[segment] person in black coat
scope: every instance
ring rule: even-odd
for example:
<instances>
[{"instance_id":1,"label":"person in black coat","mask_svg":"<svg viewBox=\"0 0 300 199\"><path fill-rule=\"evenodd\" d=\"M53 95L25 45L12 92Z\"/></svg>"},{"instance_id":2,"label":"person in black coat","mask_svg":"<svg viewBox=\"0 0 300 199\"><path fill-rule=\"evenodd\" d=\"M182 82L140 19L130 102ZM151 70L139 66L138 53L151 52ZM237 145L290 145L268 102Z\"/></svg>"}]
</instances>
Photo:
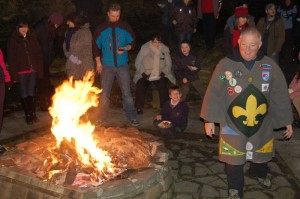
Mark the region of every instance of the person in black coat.
<instances>
[{"instance_id":1,"label":"person in black coat","mask_svg":"<svg viewBox=\"0 0 300 199\"><path fill-rule=\"evenodd\" d=\"M182 100L186 100L187 95L190 89L190 86L194 87L200 95L201 99L204 96L205 90L200 80L199 76L199 72L201 68L200 65L200 59L190 52L191 48L191 46L189 42L185 40L181 42L180 47L181 50L175 58L173 62L173 65L175 73L176 80L178 81L182 91Z\"/></svg>"},{"instance_id":2,"label":"person in black coat","mask_svg":"<svg viewBox=\"0 0 300 199\"><path fill-rule=\"evenodd\" d=\"M56 37L56 30L60 27L63 22L63 16L57 12L53 12L49 17L45 17L38 22L33 28L36 33L39 44L42 51L44 71L43 78L38 85L38 96L40 103L40 107L42 111L47 111L50 104L50 96L54 93L54 89L50 82L50 66L54 59L56 53L55 52L54 44Z\"/></svg>"}]
</instances>

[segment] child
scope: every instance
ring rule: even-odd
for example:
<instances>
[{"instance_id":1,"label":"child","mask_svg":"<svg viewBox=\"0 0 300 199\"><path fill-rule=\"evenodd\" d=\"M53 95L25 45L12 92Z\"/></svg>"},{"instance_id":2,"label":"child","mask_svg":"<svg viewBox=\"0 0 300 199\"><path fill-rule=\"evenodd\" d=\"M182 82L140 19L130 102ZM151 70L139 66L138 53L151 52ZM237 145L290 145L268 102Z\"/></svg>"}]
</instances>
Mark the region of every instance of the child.
<instances>
[{"instance_id":1,"label":"child","mask_svg":"<svg viewBox=\"0 0 300 199\"><path fill-rule=\"evenodd\" d=\"M181 51L175 58L173 64L175 72L175 76L181 87L182 93L182 100L186 100L186 97L189 91L190 84L191 85L197 90L197 91L200 95L202 99L205 93L204 88L199 78L200 65L200 61L194 54L190 53L191 47L189 42L187 41L182 41L180 45Z\"/></svg>"},{"instance_id":2,"label":"child","mask_svg":"<svg viewBox=\"0 0 300 199\"><path fill-rule=\"evenodd\" d=\"M182 133L183 133L187 126L188 120L188 115L189 109L187 105L184 101L181 100L181 92L178 86L172 86L169 90L169 95L170 99L166 102L165 102L159 115L156 116L156 118L153 123L156 128L160 131L158 132L164 136L173 137L177 134Z\"/></svg>"}]
</instances>

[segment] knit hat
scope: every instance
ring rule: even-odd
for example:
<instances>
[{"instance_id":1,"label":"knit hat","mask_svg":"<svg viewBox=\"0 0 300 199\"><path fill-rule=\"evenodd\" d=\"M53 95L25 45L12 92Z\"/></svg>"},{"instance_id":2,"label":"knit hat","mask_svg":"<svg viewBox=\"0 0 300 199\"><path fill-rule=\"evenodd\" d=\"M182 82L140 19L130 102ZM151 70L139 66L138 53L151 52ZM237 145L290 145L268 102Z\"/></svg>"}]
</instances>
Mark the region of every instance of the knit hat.
<instances>
[{"instance_id":1,"label":"knit hat","mask_svg":"<svg viewBox=\"0 0 300 199\"><path fill-rule=\"evenodd\" d=\"M270 3L265 6L265 10L267 10L274 6L276 9L276 5L274 3Z\"/></svg>"},{"instance_id":2,"label":"knit hat","mask_svg":"<svg viewBox=\"0 0 300 199\"><path fill-rule=\"evenodd\" d=\"M236 7L235 9L235 13L234 14L235 18L244 17L248 17L248 8L247 8L243 6L239 6L241 7Z\"/></svg>"},{"instance_id":3,"label":"knit hat","mask_svg":"<svg viewBox=\"0 0 300 199\"><path fill-rule=\"evenodd\" d=\"M52 23L58 25L56 26L60 26L63 22L63 17L60 13L56 12L55 12L51 14L49 18L49 21Z\"/></svg>"}]
</instances>

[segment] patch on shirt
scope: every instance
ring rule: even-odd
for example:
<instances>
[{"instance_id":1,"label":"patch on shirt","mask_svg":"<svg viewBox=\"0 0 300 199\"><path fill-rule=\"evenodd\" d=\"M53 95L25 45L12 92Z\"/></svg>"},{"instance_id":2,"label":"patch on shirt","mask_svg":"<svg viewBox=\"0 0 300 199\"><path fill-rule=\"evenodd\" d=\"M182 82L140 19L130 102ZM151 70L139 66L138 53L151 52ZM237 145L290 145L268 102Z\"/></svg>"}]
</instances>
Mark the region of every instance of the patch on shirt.
<instances>
[{"instance_id":1,"label":"patch on shirt","mask_svg":"<svg viewBox=\"0 0 300 199\"><path fill-rule=\"evenodd\" d=\"M222 82L225 82L226 80L226 76L224 75L220 75L219 78Z\"/></svg>"},{"instance_id":2,"label":"patch on shirt","mask_svg":"<svg viewBox=\"0 0 300 199\"><path fill-rule=\"evenodd\" d=\"M234 94L234 89L230 87L229 88L228 86L227 91L230 96Z\"/></svg>"},{"instance_id":3,"label":"patch on shirt","mask_svg":"<svg viewBox=\"0 0 300 199\"><path fill-rule=\"evenodd\" d=\"M231 72L229 71L225 71L225 75L227 80L233 79L231 78L233 77Z\"/></svg>"},{"instance_id":4,"label":"patch on shirt","mask_svg":"<svg viewBox=\"0 0 300 199\"><path fill-rule=\"evenodd\" d=\"M267 114L268 106L267 101L264 95L254 86L251 84L234 99L228 108L227 112L230 118L239 131L244 134L248 138L254 135L258 131L261 126L264 119Z\"/></svg>"},{"instance_id":5,"label":"patch on shirt","mask_svg":"<svg viewBox=\"0 0 300 199\"><path fill-rule=\"evenodd\" d=\"M270 77L270 72L268 71L262 71L262 77L263 81L268 81Z\"/></svg>"},{"instance_id":6,"label":"patch on shirt","mask_svg":"<svg viewBox=\"0 0 300 199\"><path fill-rule=\"evenodd\" d=\"M245 154L245 153L240 151L236 149L232 146L223 140L223 138L220 138L220 142L219 153L223 155L236 156L240 156Z\"/></svg>"},{"instance_id":7,"label":"patch on shirt","mask_svg":"<svg viewBox=\"0 0 300 199\"><path fill-rule=\"evenodd\" d=\"M262 84L262 90L261 88L262 92L266 92L269 91L269 83L264 83L266 84Z\"/></svg>"},{"instance_id":8,"label":"patch on shirt","mask_svg":"<svg viewBox=\"0 0 300 199\"><path fill-rule=\"evenodd\" d=\"M267 142L264 146L256 151L256 152L261 153L269 153L273 152L273 150L274 136L272 139Z\"/></svg>"},{"instance_id":9,"label":"patch on shirt","mask_svg":"<svg viewBox=\"0 0 300 199\"><path fill-rule=\"evenodd\" d=\"M231 78L229 81L229 85L231 86L235 86L237 83L236 79L235 78Z\"/></svg>"},{"instance_id":10,"label":"patch on shirt","mask_svg":"<svg viewBox=\"0 0 300 199\"><path fill-rule=\"evenodd\" d=\"M272 69L272 65L268 64L263 64L259 65L260 68L266 70L271 70Z\"/></svg>"},{"instance_id":11,"label":"patch on shirt","mask_svg":"<svg viewBox=\"0 0 300 199\"><path fill-rule=\"evenodd\" d=\"M242 87L238 85L234 87L234 91L237 93L241 93L242 89Z\"/></svg>"},{"instance_id":12,"label":"patch on shirt","mask_svg":"<svg viewBox=\"0 0 300 199\"><path fill-rule=\"evenodd\" d=\"M226 126L222 128L221 133L222 134L234 135L238 135L238 133L236 132L228 126Z\"/></svg>"},{"instance_id":13,"label":"patch on shirt","mask_svg":"<svg viewBox=\"0 0 300 199\"><path fill-rule=\"evenodd\" d=\"M238 78L242 77L243 74L242 73L240 70L235 70L234 72L234 76Z\"/></svg>"}]
</instances>

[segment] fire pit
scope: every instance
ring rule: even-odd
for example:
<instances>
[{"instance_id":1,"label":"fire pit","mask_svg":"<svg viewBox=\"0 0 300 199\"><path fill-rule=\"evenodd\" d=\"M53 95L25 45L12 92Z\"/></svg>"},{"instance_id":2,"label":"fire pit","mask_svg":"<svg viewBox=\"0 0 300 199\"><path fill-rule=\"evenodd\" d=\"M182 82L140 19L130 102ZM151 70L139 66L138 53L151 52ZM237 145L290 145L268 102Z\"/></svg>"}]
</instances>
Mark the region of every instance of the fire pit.
<instances>
[{"instance_id":1,"label":"fire pit","mask_svg":"<svg viewBox=\"0 0 300 199\"><path fill-rule=\"evenodd\" d=\"M171 198L173 190L173 180L170 168L166 165L168 156L162 144L158 142L156 137L133 128L95 128L88 119L87 112L89 108L97 106L99 97L100 89L93 86L93 73L88 73L82 81L73 81L72 78L56 88L56 92L52 99L53 104L49 111L53 118L51 130L53 134L26 141L11 148L7 147L7 152L0 157L0 175L1 199L12 198L26 198L30 199L47 198L85 198L89 199L96 198Z\"/></svg>"},{"instance_id":2,"label":"fire pit","mask_svg":"<svg viewBox=\"0 0 300 199\"><path fill-rule=\"evenodd\" d=\"M54 153L52 148L56 143L55 137L47 135L21 143L12 148L6 148L9 150L0 157L0 175L1 199L18 198L26 198L30 199L41 198L88 198L86 199L98 198L172 198L173 186L173 180L170 168L166 165L168 156L164 147L155 137L151 135L133 128L96 128L95 139L100 142L96 145L111 152L113 162L119 161L117 164L124 166L122 171L113 176L102 183L97 183L90 181L89 174L91 173L90 168L80 168L72 167L67 161L74 161L69 159L67 153L71 156L70 146L64 146L64 150L60 155L55 154L63 158L59 161L66 162L65 166L58 164L54 166L51 178L44 173L45 163L50 154Z\"/></svg>"}]
</instances>

